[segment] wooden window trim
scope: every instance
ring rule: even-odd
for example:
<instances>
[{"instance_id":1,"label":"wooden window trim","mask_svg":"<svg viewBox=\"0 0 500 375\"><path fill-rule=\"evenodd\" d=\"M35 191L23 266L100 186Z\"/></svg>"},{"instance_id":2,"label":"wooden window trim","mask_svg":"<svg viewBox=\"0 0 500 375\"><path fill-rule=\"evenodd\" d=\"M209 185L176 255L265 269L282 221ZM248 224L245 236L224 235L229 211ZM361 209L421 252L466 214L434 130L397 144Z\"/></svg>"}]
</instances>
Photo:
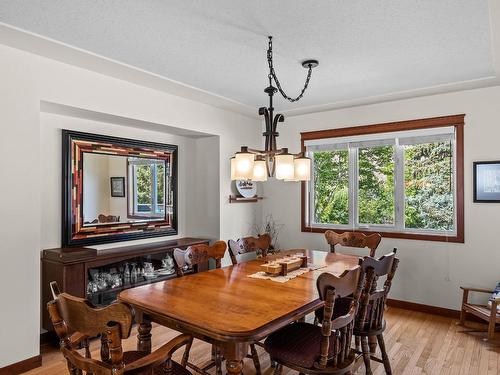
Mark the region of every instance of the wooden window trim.
<instances>
[{"instance_id":1,"label":"wooden window trim","mask_svg":"<svg viewBox=\"0 0 500 375\"><path fill-rule=\"evenodd\" d=\"M305 152L305 147L304 142L310 140L371 134L383 133L453 126L455 130L456 137L455 141L456 149L455 164L456 184L456 226L457 230L454 236L437 235L426 233L384 232L379 232L383 237L394 238L445 242L464 243L464 135L463 131L465 114L454 115L412 120L349 127L305 132L301 132L301 149ZM307 193L307 182L301 182L301 232L323 233L327 230L333 230L339 233L344 232L346 230L314 227L307 225L306 221ZM377 231L363 230L355 230L367 234Z\"/></svg>"}]
</instances>

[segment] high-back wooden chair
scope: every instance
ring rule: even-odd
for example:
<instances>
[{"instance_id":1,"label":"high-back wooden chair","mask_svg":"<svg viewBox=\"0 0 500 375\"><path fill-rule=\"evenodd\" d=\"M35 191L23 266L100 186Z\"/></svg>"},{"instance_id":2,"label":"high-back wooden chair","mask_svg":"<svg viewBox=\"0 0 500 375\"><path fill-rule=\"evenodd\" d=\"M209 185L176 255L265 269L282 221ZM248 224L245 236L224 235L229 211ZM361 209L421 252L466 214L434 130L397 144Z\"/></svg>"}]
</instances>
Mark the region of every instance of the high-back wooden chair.
<instances>
[{"instance_id":1,"label":"high-back wooden chair","mask_svg":"<svg viewBox=\"0 0 500 375\"><path fill-rule=\"evenodd\" d=\"M383 335L386 325L384 318L384 313L387 297L392 285L392 281L398 266L399 260L396 256L396 248L392 253L385 255L378 259L371 257L364 257L362 264L366 281L363 290L355 325L354 334L357 338L356 343L361 342L362 353L367 375L372 374L370 363L370 359L383 363L386 373L391 374L391 368L389 359L386 350ZM369 346L369 339L376 337L382 355L382 359L377 358L371 354ZM377 285L378 279L385 276L386 279L382 287Z\"/></svg>"},{"instance_id":2,"label":"high-back wooden chair","mask_svg":"<svg viewBox=\"0 0 500 375\"><path fill-rule=\"evenodd\" d=\"M321 274L317 280L317 286L320 298L324 301L323 321L321 327L309 323L301 322L291 324L272 334L267 338L264 345L271 356L278 364L275 371L275 375L282 374L283 365L304 374L345 374L350 373L356 355L351 348L351 342L354 330L355 318L364 281L362 269L358 266L353 269L347 270L339 277L326 273ZM335 303L341 299L349 298L350 302L349 307L344 315L332 319Z\"/></svg>"},{"instance_id":3,"label":"high-back wooden chair","mask_svg":"<svg viewBox=\"0 0 500 375\"><path fill-rule=\"evenodd\" d=\"M272 240L270 235L266 233L254 237L250 236L241 238L237 240L229 240L228 243L229 252L233 266L242 262L242 257L248 254L254 253L257 258L257 255L267 256L268 252L271 247ZM260 375L261 371L259 357L256 349L256 345L263 346L260 342L250 344L250 353L246 356L252 359L256 370L256 374Z\"/></svg>"},{"instance_id":4,"label":"high-back wooden chair","mask_svg":"<svg viewBox=\"0 0 500 375\"><path fill-rule=\"evenodd\" d=\"M332 253L335 253L335 246L338 245L349 247L362 248L370 248L370 256L374 257L377 248L381 240L381 235L377 233L366 235L364 233L356 232L350 232L338 233L329 229L325 233L325 237Z\"/></svg>"},{"instance_id":5,"label":"high-back wooden chair","mask_svg":"<svg viewBox=\"0 0 500 375\"><path fill-rule=\"evenodd\" d=\"M223 241L217 241L212 245L200 244L191 246L184 250L180 249L174 249L173 255L178 275L183 276L185 270L191 268L196 273L200 271L200 265L204 265L212 258L215 262L216 268L221 268L221 260L224 258L227 247L226 243Z\"/></svg>"},{"instance_id":6,"label":"high-back wooden chair","mask_svg":"<svg viewBox=\"0 0 500 375\"><path fill-rule=\"evenodd\" d=\"M272 240L269 234L265 233L256 237L245 237L238 240L237 241L231 240L228 241L229 252L233 264L237 264L241 262L241 258L243 254L253 253L258 254L258 252L261 252L262 256L266 256L271 246L271 242Z\"/></svg>"},{"instance_id":7,"label":"high-back wooden chair","mask_svg":"<svg viewBox=\"0 0 500 375\"><path fill-rule=\"evenodd\" d=\"M50 318L60 341L60 349L67 362L68 370L71 375L82 375L82 373L97 375L147 374L160 373L175 375L187 375L191 373L185 369L185 359L181 365L171 359L173 353L184 345L188 348L192 341L191 336L183 334L176 337L152 353L135 351L123 352L122 341L130 336L133 314L131 310L127 305L120 303L115 303L103 308L96 308L84 299L58 292L57 284L51 283L52 288L55 299L47 304ZM100 360L92 358L89 349L85 346L85 353L83 357L78 350L78 346L82 339L86 339L101 335L101 341Z\"/></svg>"},{"instance_id":8,"label":"high-back wooden chair","mask_svg":"<svg viewBox=\"0 0 500 375\"><path fill-rule=\"evenodd\" d=\"M211 259L215 260L216 268L221 268L221 261L224 257L227 247L226 243L223 241L218 241L211 245L202 244L191 246L185 250L177 249L174 250L174 258L179 275L183 277L185 268L192 268L194 272L199 272L199 266L207 263ZM186 359L186 363L188 367L201 374L209 375L208 370L215 366L217 375L222 374L222 357L220 351L217 347L212 346L212 357L210 361L201 367L195 364L190 362ZM189 355L189 350L187 353L187 358Z\"/></svg>"}]
</instances>

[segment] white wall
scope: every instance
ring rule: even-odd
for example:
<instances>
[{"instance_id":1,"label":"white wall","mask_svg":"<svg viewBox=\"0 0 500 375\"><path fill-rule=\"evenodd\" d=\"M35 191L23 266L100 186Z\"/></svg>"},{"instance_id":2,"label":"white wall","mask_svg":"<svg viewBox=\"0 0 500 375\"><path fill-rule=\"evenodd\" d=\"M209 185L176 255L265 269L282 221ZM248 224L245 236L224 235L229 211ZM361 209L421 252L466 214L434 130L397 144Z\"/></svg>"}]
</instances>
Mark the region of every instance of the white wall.
<instances>
[{"instance_id":1,"label":"white wall","mask_svg":"<svg viewBox=\"0 0 500 375\"><path fill-rule=\"evenodd\" d=\"M109 189L108 185L109 177L109 160L105 155L97 154L84 154L83 161L83 168L85 172L84 179L83 200L85 202L83 209L83 217L84 221L92 221L98 218L99 213L108 214L110 208L109 201ZM41 167L45 167L49 165L47 161L42 159ZM42 156L46 156L43 152ZM43 175L45 179L47 176Z\"/></svg>"},{"instance_id":2,"label":"white wall","mask_svg":"<svg viewBox=\"0 0 500 375\"><path fill-rule=\"evenodd\" d=\"M120 221L124 222L128 220L127 203L127 191L128 187L127 174L127 158L122 156L108 156L108 174L107 185L108 183L107 191L108 193L107 198L109 202L109 214L116 215L120 217ZM110 177L125 177L125 197L111 197Z\"/></svg>"},{"instance_id":3,"label":"white wall","mask_svg":"<svg viewBox=\"0 0 500 375\"><path fill-rule=\"evenodd\" d=\"M6 302L0 311L0 320L5 323L0 326L0 368L39 354L40 312L40 251L44 246L59 246L60 183L54 176L60 172L58 136L45 134L44 115L39 113L41 101L61 104L155 124L158 132L164 127L171 130L176 128L213 134L219 138L218 167L218 205L213 205L219 214L218 225L212 225L219 230L218 237L224 239L233 238L247 233L251 222L261 216L256 204L229 204L227 198L230 193L229 157L244 143L253 148L260 144L260 122L254 119L109 77L5 46L0 44L0 128L0 168L2 179L0 199L0 249L3 267L0 273L0 292ZM120 136L123 129L108 125L94 125L87 128L108 134ZM190 217L185 216L184 234L198 235L195 226L188 230ZM139 138L144 134L135 125L127 131L129 135L136 131ZM48 164L42 166L42 159Z\"/></svg>"},{"instance_id":4,"label":"white wall","mask_svg":"<svg viewBox=\"0 0 500 375\"><path fill-rule=\"evenodd\" d=\"M460 285L473 285L493 288L500 279L500 246L497 235L500 225L500 204L473 204L472 199L472 162L478 160L500 160L500 126L498 120L500 116L500 87L488 88L398 101L285 118L285 125L279 129L280 135L278 141L280 145L287 145L297 153L300 148L300 131L306 131L336 128L465 113L464 141L465 145L465 244L460 244L383 238L378 251L380 255L388 252L396 246L401 262L391 294L391 298L454 309L460 309ZM266 204L263 208L263 214L272 213L275 219L285 225L280 240L282 247L301 246L314 249L328 250L322 234L300 232L300 185L291 183L272 182L265 185Z\"/></svg>"}]
</instances>

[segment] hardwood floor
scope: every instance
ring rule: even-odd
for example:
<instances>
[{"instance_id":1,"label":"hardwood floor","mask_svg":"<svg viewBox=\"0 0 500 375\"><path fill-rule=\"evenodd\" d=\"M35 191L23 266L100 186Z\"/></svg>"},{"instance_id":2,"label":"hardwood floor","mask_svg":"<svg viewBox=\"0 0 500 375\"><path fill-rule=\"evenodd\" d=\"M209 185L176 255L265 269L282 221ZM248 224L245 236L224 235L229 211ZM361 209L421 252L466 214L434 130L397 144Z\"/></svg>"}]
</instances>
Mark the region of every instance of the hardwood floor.
<instances>
[{"instance_id":1,"label":"hardwood floor","mask_svg":"<svg viewBox=\"0 0 500 375\"><path fill-rule=\"evenodd\" d=\"M389 307L385 315L389 326L385 335L385 339L394 374L413 375L421 374L458 375L488 375L500 374L500 334L492 344L483 341L484 333L462 333L464 328L456 325L456 320L438 316ZM44 346L42 350L43 358L43 366L26 374L67 374L66 366L57 348ZM202 363L210 358L210 345L196 340L191 352L190 360L195 363ZM153 331L153 345L159 345L174 337L177 333L166 328L155 325ZM258 347L260 357L264 375L270 375L274 372L270 367L269 356ZM134 350L136 343L136 328L124 345L125 350ZM251 360L247 359L245 363L244 374L249 375L255 373ZM375 375L385 374L382 366L372 361L372 370ZM98 341L94 340L91 345L93 355L98 356ZM365 373L362 363L356 373L361 375ZM285 369L284 374L296 374L296 372ZM177 358L182 354L177 352Z\"/></svg>"}]
</instances>

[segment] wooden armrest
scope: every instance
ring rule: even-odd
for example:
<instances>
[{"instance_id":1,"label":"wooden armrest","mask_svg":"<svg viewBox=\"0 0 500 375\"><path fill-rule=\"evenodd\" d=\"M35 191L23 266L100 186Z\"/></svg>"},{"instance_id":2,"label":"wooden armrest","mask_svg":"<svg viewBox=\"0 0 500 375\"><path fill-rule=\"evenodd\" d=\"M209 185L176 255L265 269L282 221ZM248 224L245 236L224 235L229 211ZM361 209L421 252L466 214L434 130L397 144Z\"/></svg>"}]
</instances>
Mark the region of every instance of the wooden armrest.
<instances>
[{"instance_id":1,"label":"wooden armrest","mask_svg":"<svg viewBox=\"0 0 500 375\"><path fill-rule=\"evenodd\" d=\"M69 349L65 347L62 347L61 350L67 360L73 364L78 368L88 373L92 373L96 374L103 373L103 369L107 369L110 371L112 368L110 364L101 362L91 358L84 357L77 352Z\"/></svg>"},{"instance_id":2,"label":"wooden armrest","mask_svg":"<svg viewBox=\"0 0 500 375\"><path fill-rule=\"evenodd\" d=\"M461 286L460 288L465 291L479 292L484 293L488 293L490 294L494 292L491 290L479 288L467 287L463 287Z\"/></svg>"},{"instance_id":3,"label":"wooden armrest","mask_svg":"<svg viewBox=\"0 0 500 375\"><path fill-rule=\"evenodd\" d=\"M137 360L126 365L123 372L133 371L141 368L148 367L152 367L160 364L171 358L172 354L181 347L191 342L192 338L190 335L185 334L181 334L159 348L153 352Z\"/></svg>"}]
</instances>

